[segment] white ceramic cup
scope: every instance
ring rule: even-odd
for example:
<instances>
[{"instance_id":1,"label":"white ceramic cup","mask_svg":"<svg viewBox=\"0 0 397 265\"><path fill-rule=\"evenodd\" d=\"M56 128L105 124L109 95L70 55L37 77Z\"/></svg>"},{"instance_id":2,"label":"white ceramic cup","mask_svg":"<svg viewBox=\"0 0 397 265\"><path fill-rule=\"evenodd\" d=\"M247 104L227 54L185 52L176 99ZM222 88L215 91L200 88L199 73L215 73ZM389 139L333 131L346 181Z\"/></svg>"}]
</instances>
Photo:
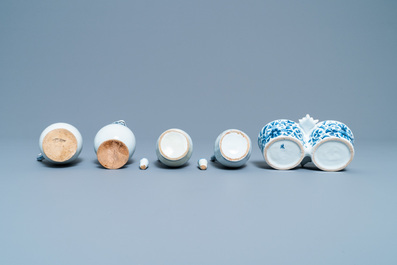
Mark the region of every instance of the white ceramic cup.
<instances>
[{"instance_id":1,"label":"white ceramic cup","mask_svg":"<svg viewBox=\"0 0 397 265\"><path fill-rule=\"evenodd\" d=\"M39 143L40 153L37 158L38 162L44 159L52 163L59 164L64 164L69 163L77 159L82 149L83 144L83 140L81 135L79 131L73 126L67 123L55 123L45 128L41 134L39 139Z\"/></svg>"},{"instance_id":2,"label":"white ceramic cup","mask_svg":"<svg viewBox=\"0 0 397 265\"><path fill-rule=\"evenodd\" d=\"M136 141L135 137L133 133L126 125L124 121L121 120L103 127L97 133L94 140L94 148L97 155L97 159L102 166L109 169L117 169L123 167L133 155L135 151L136 147Z\"/></svg>"},{"instance_id":3,"label":"white ceramic cup","mask_svg":"<svg viewBox=\"0 0 397 265\"><path fill-rule=\"evenodd\" d=\"M234 129L230 129L221 133L217 138L215 142L214 151L214 156L210 157L212 161L216 161L227 167L240 167L244 165L249 159L251 155L252 146L251 141L247 134L240 130Z\"/></svg>"},{"instance_id":4,"label":"white ceramic cup","mask_svg":"<svg viewBox=\"0 0 397 265\"><path fill-rule=\"evenodd\" d=\"M191 137L184 131L179 129L169 129L161 134L158 139L156 145L156 153L159 161L164 164L170 167L179 167L185 164L190 158L192 154L193 150L193 145Z\"/></svg>"}]
</instances>

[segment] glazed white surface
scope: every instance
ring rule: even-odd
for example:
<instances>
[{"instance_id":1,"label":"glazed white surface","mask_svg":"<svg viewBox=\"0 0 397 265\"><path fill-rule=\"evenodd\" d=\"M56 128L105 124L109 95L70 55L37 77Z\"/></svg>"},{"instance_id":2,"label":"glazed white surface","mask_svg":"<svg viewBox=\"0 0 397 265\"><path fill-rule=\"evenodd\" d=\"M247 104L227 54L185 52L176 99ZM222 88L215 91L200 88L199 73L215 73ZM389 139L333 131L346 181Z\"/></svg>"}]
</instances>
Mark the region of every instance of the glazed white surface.
<instances>
[{"instance_id":1,"label":"glazed white surface","mask_svg":"<svg viewBox=\"0 0 397 265\"><path fill-rule=\"evenodd\" d=\"M101 144L106 141L111 140L118 140L124 143L127 147L129 151L129 157L131 158L135 151L136 147L136 139L133 133L128 127L118 124L109 124L100 129L97 133L94 140L94 148L96 153L98 149Z\"/></svg>"},{"instance_id":2,"label":"glazed white surface","mask_svg":"<svg viewBox=\"0 0 397 265\"><path fill-rule=\"evenodd\" d=\"M185 131L178 129L169 129L161 134L157 141L156 146L156 153L159 161L168 166L173 167L178 167L184 165L190 158L192 154L193 150L193 144L191 139L189 135Z\"/></svg>"},{"instance_id":3,"label":"glazed white surface","mask_svg":"<svg viewBox=\"0 0 397 265\"><path fill-rule=\"evenodd\" d=\"M215 142L214 149L214 156L216 160L223 165L227 167L240 167L244 165L249 159L251 155L252 146L250 138L245 133L240 130L236 129L228 129L221 133L217 138Z\"/></svg>"},{"instance_id":4,"label":"glazed white surface","mask_svg":"<svg viewBox=\"0 0 397 265\"><path fill-rule=\"evenodd\" d=\"M56 123L52 124L44 129L40 136L39 141L39 148L41 153L47 161L49 161L56 164L64 164L69 163L77 159L81 152L83 145L83 140L82 136L78 130L77 128L70 124L61 122L60 123ZM47 157L43 150L43 141L45 137L50 131L54 130L55 129L65 129L69 131L75 136L77 143L77 149L75 154L68 160L62 162L54 161Z\"/></svg>"},{"instance_id":5,"label":"glazed white surface","mask_svg":"<svg viewBox=\"0 0 397 265\"><path fill-rule=\"evenodd\" d=\"M265 155L265 159L269 165L275 168L280 169L289 169L294 167L300 163L302 159L302 154L304 151L295 141L286 139L279 139L275 138L275 140L270 143L266 148Z\"/></svg>"},{"instance_id":6,"label":"glazed white surface","mask_svg":"<svg viewBox=\"0 0 397 265\"><path fill-rule=\"evenodd\" d=\"M316 148L313 153L313 161L317 167L324 170L331 171L339 170L345 168L351 160L353 155L346 143L339 140L327 140L329 141L320 142Z\"/></svg>"},{"instance_id":7,"label":"glazed white surface","mask_svg":"<svg viewBox=\"0 0 397 265\"><path fill-rule=\"evenodd\" d=\"M242 159L247 152L249 148L249 143L247 139L243 136L242 135L235 132L232 132L224 136L220 144L220 148L223 154L227 157L233 159Z\"/></svg>"},{"instance_id":8,"label":"glazed white surface","mask_svg":"<svg viewBox=\"0 0 397 265\"><path fill-rule=\"evenodd\" d=\"M163 155L172 160L177 159L183 156L184 154L188 152L189 144L186 136L179 132L175 131L171 131L165 134L164 134L159 144Z\"/></svg>"}]
</instances>

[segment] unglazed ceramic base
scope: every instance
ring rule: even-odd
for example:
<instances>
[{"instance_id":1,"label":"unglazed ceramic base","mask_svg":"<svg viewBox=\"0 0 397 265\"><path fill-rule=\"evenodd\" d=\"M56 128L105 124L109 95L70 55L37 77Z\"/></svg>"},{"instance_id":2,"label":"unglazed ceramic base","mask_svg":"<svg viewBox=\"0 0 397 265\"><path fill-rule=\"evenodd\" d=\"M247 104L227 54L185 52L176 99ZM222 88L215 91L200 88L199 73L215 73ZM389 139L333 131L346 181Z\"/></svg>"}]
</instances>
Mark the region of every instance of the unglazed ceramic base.
<instances>
[{"instance_id":1,"label":"unglazed ceramic base","mask_svg":"<svg viewBox=\"0 0 397 265\"><path fill-rule=\"evenodd\" d=\"M129 151L126 145L122 142L118 140L112 139L113 140L108 140L102 143L99 147L97 151L97 157L100 164L104 167L110 169L117 169L123 167L127 162L129 158Z\"/></svg>"},{"instance_id":2,"label":"unglazed ceramic base","mask_svg":"<svg viewBox=\"0 0 397 265\"><path fill-rule=\"evenodd\" d=\"M188 153L189 149L189 145L190 145L187 137L182 133L178 131L174 130L171 129L163 133L160 137L158 146L160 152L163 157L167 159L172 161L181 159L182 158Z\"/></svg>"},{"instance_id":3,"label":"unglazed ceramic base","mask_svg":"<svg viewBox=\"0 0 397 265\"><path fill-rule=\"evenodd\" d=\"M250 142L246 135L245 135L239 131L235 130L233 130L224 134L221 139L219 143L220 150L223 157L228 160L231 161L238 161L244 158L248 153L250 149Z\"/></svg>"},{"instance_id":4,"label":"unglazed ceramic base","mask_svg":"<svg viewBox=\"0 0 397 265\"><path fill-rule=\"evenodd\" d=\"M43 140L42 145L43 151L48 158L55 162L63 162L67 161L73 157L76 153L78 146L77 140L73 133L68 130L64 129L54 129L47 133Z\"/></svg>"},{"instance_id":5,"label":"unglazed ceramic base","mask_svg":"<svg viewBox=\"0 0 397 265\"><path fill-rule=\"evenodd\" d=\"M326 171L338 171L343 169L352 161L354 154L354 150L351 144L347 141L343 139L337 138L326 138L317 144L314 148L312 158L313 163L319 168Z\"/></svg>"},{"instance_id":6,"label":"unglazed ceramic base","mask_svg":"<svg viewBox=\"0 0 397 265\"><path fill-rule=\"evenodd\" d=\"M136 141L135 136L131 130L126 126L121 124L116 123L112 123L101 128L97 133L94 139L94 148L96 152L101 144L109 140L118 140L122 142L128 149L129 153L129 158L131 158L135 151L136 147Z\"/></svg>"},{"instance_id":7,"label":"unglazed ceramic base","mask_svg":"<svg viewBox=\"0 0 397 265\"><path fill-rule=\"evenodd\" d=\"M285 170L293 168L300 164L304 157L304 149L302 145L299 141L294 138L290 137L277 137L270 141L266 146L264 152L264 156L267 163L272 167L276 169L280 169Z\"/></svg>"}]
</instances>

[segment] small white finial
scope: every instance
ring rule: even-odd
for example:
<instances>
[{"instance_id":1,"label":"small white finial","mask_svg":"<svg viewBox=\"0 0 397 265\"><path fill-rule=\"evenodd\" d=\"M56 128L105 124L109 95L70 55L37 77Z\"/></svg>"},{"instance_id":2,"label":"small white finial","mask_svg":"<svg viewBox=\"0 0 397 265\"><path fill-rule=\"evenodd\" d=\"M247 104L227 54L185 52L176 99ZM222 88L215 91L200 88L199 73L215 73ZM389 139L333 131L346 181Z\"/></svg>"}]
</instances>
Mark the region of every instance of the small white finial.
<instances>
[{"instance_id":1,"label":"small white finial","mask_svg":"<svg viewBox=\"0 0 397 265\"><path fill-rule=\"evenodd\" d=\"M206 159L203 158L198 160L198 165L199 169L204 170L208 169L207 168L208 163Z\"/></svg>"},{"instance_id":2,"label":"small white finial","mask_svg":"<svg viewBox=\"0 0 397 265\"><path fill-rule=\"evenodd\" d=\"M306 116L301 119L299 119L299 126L303 129L305 133L309 133L314 127L318 121L319 120L314 120L308 113Z\"/></svg>"},{"instance_id":3,"label":"small white finial","mask_svg":"<svg viewBox=\"0 0 397 265\"><path fill-rule=\"evenodd\" d=\"M146 170L148 168L149 164L149 162L147 158L142 158L140 161L140 169L142 170Z\"/></svg>"}]
</instances>

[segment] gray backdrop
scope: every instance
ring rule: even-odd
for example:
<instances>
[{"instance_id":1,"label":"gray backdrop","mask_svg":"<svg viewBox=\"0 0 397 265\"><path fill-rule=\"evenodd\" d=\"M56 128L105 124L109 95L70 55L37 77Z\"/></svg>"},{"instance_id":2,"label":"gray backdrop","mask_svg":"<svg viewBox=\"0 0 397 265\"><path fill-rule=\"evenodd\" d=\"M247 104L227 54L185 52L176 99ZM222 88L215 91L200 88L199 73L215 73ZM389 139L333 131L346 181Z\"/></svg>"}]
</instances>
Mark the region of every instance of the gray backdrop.
<instances>
[{"instance_id":1,"label":"gray backdrop","mask_svg":"<svg viewBox=\"0 0 397 265\"><path fill-rule=\"evenodd\" d=\"M298 119L308 113L321 120L334 119L345 122L355 132L357 139L374 139L380 137L393 138L397 123L390 122L390 114L395 112L397 70L397 3L393 1L344 1L87 1L0 1L0 53L1 121L14 129L4 129L0 132L3 137L37 137L43 128L52 122L63 121L71 123L80 129L87 140L91 142L97 130L108 122L124 118L140 140L146 138L154 141L162 131L171 127L180 127L192 135L193 139L215 139L219 132L228 128L240 128L254 138L265 123L278 118ZM368 122L380 127L376 130Z\"/></svg>"},{"instance_id":2,"label":"gray backdrop","mask_svg":"<svg viewBox=\"0 0 397 265\"><path fill-rule=\"evenodd\" d=\"M397 158L395 132L397 64L397 1L69 1L4 1L0 3L0 189L0 264L66 264L306 264L397 264L397 180L394 166ZM336 173L322 172L311 166L287 171L273 170L266 165L256 145L256 137L261 127L273 119L288 118L296 121L307 113L320 120L335 119L346 123L356 135L355 158L346 170ZM73 164L59 167L35 161L40 133L47 125L60 121L69 122L81 130L85 143L81 157ZM105 170L98 164L92 147L95 134L103 125L124 118L137 137L137 149L131 161L120 170ZM207 171L199 171L195 165L198 158L211 156L214 140L220 132L229 128L243 129L251 138L254 145L251 159L245 167L233 171L211 162ZM184 167L170 170L157 162L153 146L160 133L171 127L183 128L193 137L194 145L193 159ZM147 171L138 170L138 160L146 156L152 163Z\"/></svg>"}]
</instances>

